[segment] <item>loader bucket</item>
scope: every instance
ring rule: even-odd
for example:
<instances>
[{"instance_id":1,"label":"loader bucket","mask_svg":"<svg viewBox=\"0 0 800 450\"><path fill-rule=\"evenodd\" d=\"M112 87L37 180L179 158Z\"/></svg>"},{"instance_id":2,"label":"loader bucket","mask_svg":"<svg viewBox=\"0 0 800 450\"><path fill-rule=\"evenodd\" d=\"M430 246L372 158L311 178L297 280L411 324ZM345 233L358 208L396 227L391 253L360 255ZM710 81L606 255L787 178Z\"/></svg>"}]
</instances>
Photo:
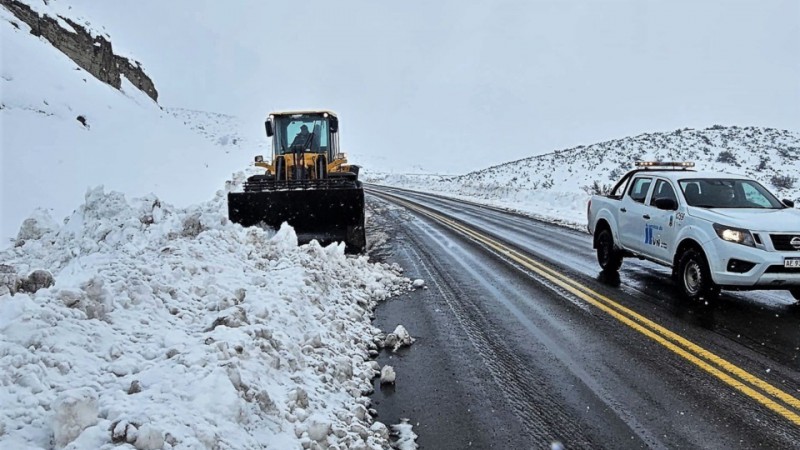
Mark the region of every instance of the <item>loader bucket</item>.
<instances>
[{"instance_id":1,"label":"loader bucket","mask_svg":"<svg viewBox=\"0 0 800 450\"><path fill-rule=\"evenodd\" d=\"M364 191L359 187L332 189L300 189L268 190L257 192L228 193L228 212L230 220L243 226L265 225L277 229L283 222L287 222L294 227L300 243L306 243L316 238L323 246L336 241L346 243L346 252L352 254L365 252L366 240L364 222Z\"/></svg>"}]
</instances>

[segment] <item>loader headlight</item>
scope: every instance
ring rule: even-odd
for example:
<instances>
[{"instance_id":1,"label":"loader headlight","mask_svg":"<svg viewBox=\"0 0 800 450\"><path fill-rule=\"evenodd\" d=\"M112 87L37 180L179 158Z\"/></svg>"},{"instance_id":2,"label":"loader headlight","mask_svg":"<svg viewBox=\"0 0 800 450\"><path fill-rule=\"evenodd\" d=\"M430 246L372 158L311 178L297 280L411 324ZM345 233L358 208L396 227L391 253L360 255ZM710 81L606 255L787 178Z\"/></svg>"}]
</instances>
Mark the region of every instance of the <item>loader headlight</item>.
<instances>
[{"instance_id":1,"label":"loader headlight","mask_svg":"<svg viewBox=\"0 0 800 450\"><path fill-rule=\"evenodd\" d=\"M755 247L755 242L751 232L749 230L732 227L730 227L715 223L713 227L718 236L725 241L732 242L752 247Z\"/></svg>"},{"instance_id":2,"label":"loader headlight","mask_svg":"<svg viewBox=\"0 0 800 450\"><path fill-rule=\"evenodd\" d=\"M263 162L263 160L264 160L262 155L257 155L259 156L255 156L255 162Z\"/></svg>"}]
</instances>

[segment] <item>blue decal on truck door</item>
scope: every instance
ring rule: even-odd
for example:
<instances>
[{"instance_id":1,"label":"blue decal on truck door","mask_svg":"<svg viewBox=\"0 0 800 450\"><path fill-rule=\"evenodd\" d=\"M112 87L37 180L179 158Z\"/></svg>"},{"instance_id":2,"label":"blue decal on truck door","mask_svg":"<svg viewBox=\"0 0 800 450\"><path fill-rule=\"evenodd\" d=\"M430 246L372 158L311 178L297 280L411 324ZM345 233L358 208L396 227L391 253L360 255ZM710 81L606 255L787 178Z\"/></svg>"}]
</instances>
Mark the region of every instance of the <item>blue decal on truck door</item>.
<instances>
[{"instance_id":1,"label":"blue decal on truck door","mask_svg":"<svg viewBox=\"0 0 800 450\"><path fill-rule=\"evenodd\" d=\"M654 231L663 231L663 227L661 225L657 225L645 224L645 230L644 243L648 245L653 245L659 247L666 248L666 243L661 241L660 237L655 239Z\"/></svg>"}]
</instances>

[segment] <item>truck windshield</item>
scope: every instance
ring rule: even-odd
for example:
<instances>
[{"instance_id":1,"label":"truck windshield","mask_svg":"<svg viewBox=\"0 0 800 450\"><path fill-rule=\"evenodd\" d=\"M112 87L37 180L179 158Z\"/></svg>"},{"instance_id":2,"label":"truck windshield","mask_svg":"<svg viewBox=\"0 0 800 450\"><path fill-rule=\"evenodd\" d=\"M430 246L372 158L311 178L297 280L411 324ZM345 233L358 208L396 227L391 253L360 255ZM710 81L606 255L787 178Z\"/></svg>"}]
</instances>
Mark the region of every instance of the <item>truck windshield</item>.
<instances>
[{"instance_id":1,"label":"truck windshield","mask_svg":"<svg viewBox=\"0 0 800 450\"><path fill-rule=\"evenodd\" d=\"M274 120L277 147L274 152L278 154L289 154L297 152L327 153L329 145L328 118L318 114L311 115L298 114L289 116L277 116Z\"/></svg>"},{"instance_id":2,"label":"truck windshield","mask_svg":"<svg viewBox=\"0 0 800 450\"><path fill-rule=\"evenodd\" d=\"M780 209L784 207L778 199L760 184L752 180L736 179L686 179L678 181L688 205L707 208L743 208L766 209Z\"/></svg>"}]
</instances>

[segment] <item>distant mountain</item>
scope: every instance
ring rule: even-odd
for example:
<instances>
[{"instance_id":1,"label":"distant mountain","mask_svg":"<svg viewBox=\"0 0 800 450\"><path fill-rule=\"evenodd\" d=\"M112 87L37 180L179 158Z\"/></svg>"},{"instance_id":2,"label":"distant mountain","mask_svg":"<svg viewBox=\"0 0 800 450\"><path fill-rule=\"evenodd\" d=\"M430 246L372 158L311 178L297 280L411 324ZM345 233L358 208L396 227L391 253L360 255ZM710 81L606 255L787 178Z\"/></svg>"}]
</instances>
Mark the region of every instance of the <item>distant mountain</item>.
<instances>
[{"instance_id":1,"label":"distant mountain","mask_svg":"<svg viewBox=\"0 0 800 450\"><path fill-rule=\"evenodd\" d=\"M800 134L771 128L724 126L716 125L706 129L698 130L686 128L669 132L650 133L552 152L502 164L459 176L401 175L372 175L369 181L407 188L441 192L516 209L551 219L557 218L581 227L585 221L585 203L594 188L610 188L638 160L695 161L697 169L719 171L750 176L759 181L782 198L800 199Z\"/></svg>"}]
</instances>

